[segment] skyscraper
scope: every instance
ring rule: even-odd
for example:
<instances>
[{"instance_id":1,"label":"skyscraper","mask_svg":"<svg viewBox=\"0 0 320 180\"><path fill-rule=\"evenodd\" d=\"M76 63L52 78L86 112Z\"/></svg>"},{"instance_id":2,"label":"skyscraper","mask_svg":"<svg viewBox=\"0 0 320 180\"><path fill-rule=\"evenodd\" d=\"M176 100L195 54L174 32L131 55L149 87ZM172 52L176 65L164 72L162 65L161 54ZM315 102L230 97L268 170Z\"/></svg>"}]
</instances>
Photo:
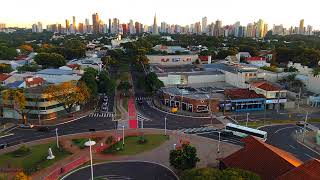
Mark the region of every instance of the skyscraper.
<instances>
[{"instance_id":1,"label":"skyscraper","mask_svg":"<svg viewBox=\"0 0 320 180\"><path fill-rule=\"evenodd\" d=\"M99 33L99 26L100 22L98 13L96 13L92 15L92 17L93 29L94 33Z\"/></svg>"},{"instance_id":2,"label":"skyscraper","mask_svg":"<svg viewBox=\"0 0 320 180\"><path fill-rule=\"evenodd\" d=\"M264 36L264 21L261 19L259 19L258 23L257 21L256 32L256 37L263 38Z\"/></svg>"},{"instance_id":3,"label":"skyscraper","mask_svg":"<svg viewBox=\"0 0 320 180\"><path fill-rule=\"evenodd\" d=\"M66 19L65 22L66 31L69 32L70 30L70 23L68 19Z\"/></svg>"},{"instance_id":4,"label":"skyscraper","mask_svg":"<svg viewBox=\"0 0 320 180\"><path fill-rule=\"evenodd\" d=\"M32 32L35 33L37 32L37 24L33 24L32 27Z\"/></svg>"},{"instance_id":5,"label":"skyscraper","mask_svg":"<svg viewBox=\"0 0 320 180\"><path fill-rule=\"evenodd\" d=\"M157 35L159 34L158 29L157 20L156 13L154 17L153 29L152 34Z\"/></svg>"},{"instance_id":6,"label":"skyscraper","mask_svg":"<svg viewBox=\"0 0 320 180\"><path fill-rule=\"evenodd\" d=\"M299 34L304 34L305 32L304 27L305 29L304 24L304 19L302 19L300 20L299 29Z\"/></svg>"},{"instance_id":7,"label":"skyscraper","mask_svg":"<svg viewBox=\"0 0 320 180\"><path fill-rule=\"evenodd\" d=\"M203 17L202 20L202 25L201 23L202 27L202 33L207 33L207 17Z\"/></svg>"},{"instance_id":8,"label":"skyscraper","mask_svg":"<svg viewBox=\"0 0 320 180\"><path fill-rule=\"evenodd\" d=\"M72 20L73 24L71 25L73 25L73 29L76 33L76 17L74 15L72 18L73 22Z\"/></svg>"},{"instance_id":9,"label":"skyscraper","mask_svg":"<svg viewBox=\"0 0 320 180\"><path fill-rule=\"evenodd\" d=\"M43 23L39 22L37 24L37 32L42 33L43 31L42 24Z\"/></svg>"},{"instance_id":10,"label":"skyscraper","mask_svg":"<svg viewBox=\"0 0 320 180\"><path fill-rule=\"evenodd\" d=\"M112 32L112 20L111 19L107 20L109 21L108 28L109 26L109 34L113 33Z\"/></svg>"}]
</instances>

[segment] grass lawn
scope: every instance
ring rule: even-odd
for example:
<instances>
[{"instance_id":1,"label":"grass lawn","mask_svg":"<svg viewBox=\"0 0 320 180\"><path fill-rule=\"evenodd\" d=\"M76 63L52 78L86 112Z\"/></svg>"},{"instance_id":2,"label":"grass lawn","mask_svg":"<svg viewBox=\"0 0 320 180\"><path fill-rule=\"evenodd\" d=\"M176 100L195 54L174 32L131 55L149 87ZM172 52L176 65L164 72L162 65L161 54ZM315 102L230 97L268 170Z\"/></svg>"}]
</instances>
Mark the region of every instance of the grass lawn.
<instances>
[{"instance_id":1,"label":"grass lawn","mask_svg":"<svg viewBox=\"0 0 320 180\"><path fill-rule=\"evenodd\" d=\"M87 138L80 138L78 139L72 139L73 144L77 146L81 149L83 149L87 147L86 145L85 147L85 143L90 140ZM99 137L95 137L90 139L93 141L97 141L96 142L102 139L102 138Z\"/></svg>"},{"instance_id":2,"label":"grass lawn","mask_svg":"<svg viewBox=\"0 0 320 180\"><path fill-rule=\"evenodd\" d=\"M54 163L65 158L66 157L71 154L68 152L63 150L59 150L56 146L55 142L51 142L53 143L37 145L30 147L31 152L25 156L19 157L15 157L14 153L12 152L0 155L0 167L2 167L23 168L26 172L26 173L30 174L40 169L42 169L48 167ZM55 159L51 160L47 160L49 146L50 148L51 146Z\"/></svg>"},{"instance_id":3,"label":"grass lawn","mask_svg":"<svg viewBox=\"0 0 320 180\"><path fill-rule=\"evenodd\" d=\"M145 137L147 141L143 144L139 144L138 142L139 138L140 137L136 136L125 137L125 145L123 149L122 148L122 141L119 142L115 144L109 148L104 151L104 153L108 154L121 155L132 155L142 153L142 152L151 150L159 146L165 142L167 139L168 141L168 137L163 135L156 134L154 135L147 135L143 136ZM117 152L117 149L121 149L119 150Z\"/></svg>"}]
</instances>

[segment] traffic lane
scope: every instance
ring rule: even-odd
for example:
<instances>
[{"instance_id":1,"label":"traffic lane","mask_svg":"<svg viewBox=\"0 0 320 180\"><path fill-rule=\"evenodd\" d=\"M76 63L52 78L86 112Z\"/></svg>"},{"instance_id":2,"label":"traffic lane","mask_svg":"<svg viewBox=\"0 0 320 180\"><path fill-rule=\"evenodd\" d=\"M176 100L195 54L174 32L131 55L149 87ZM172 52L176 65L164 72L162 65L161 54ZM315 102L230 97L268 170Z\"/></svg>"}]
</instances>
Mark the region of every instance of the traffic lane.
<instances>
[{"instance_id":1,"label":"traffic lane","mask_svg":"<svg viewBox=\"0 0 320 180\"><path fill-rule=\"evenodd\" d=\"M320 159L320 156L316 153L312 151L304 146L298 143L294 137L294 133L302 128L295 125L290 124L288 125L284 125L270 126L261 128L261 130L268 132L268 137L266 142L272 145L288 152L289 152L294 155L299 159L303 161L306 161L311 159L314 158Z\"/></svg>"},{"instance_id":2,"label":"traffic lane","mask_svg":"<svg viewBox=\"0 0 320 180\"><path fill-rule=\"evenodd\" d=\"M153 121L150 121L144 122L144 126L149 124L154 125L164 126L164 118L167 117L167 128L170 129L177 129L195 127L202 127L200 126L211 124L211 119L209 118L200 118L186 117L175 115L169 114L155 109L149 106L147 102L145 101L144 100L142 104L137 106L137 109L139 113ZM218 124L221 122L217 121L219 120L213 119L212 123L214 124Z\"/></svg>"},{"instance_id":3,"label":"traffic lane","mask_svg":"<svg viewBox=\"0 0 320 180\"><path fill-rule=\"evenodd\" d=\"M94 165L93 170L94 168L94 177L104 177L107 179L113 177L119 179L142 180L178 180L174 173L166 168L160 165L152 163L144 162L113 162L109 163ZM83 180L90 179L91 177L90 167L85 167L87 168L82 169L71 174L63 179L68 180Z\"/></svg>"},{"instance_id":4,"label":"traffic lane","mask_svg":"<svg viewBox=\"0 0 320 180\"><path fill-rule=\"evenodd\" d=\"M27 142L46 138L53 137L55 136L55 128L58 128L58 134L61 135L65 135L79 133L90 132L90 128L92 130L98 131L103 130L110 130L115 128L115 122L110 119L112 118L98 118L86 117L76 121L61 125L55 126L50 126L49 128L49 132L40 132L36 130L38 129L20 129L18 128L12 131L11 131L15 135L2 138L0 138L0 144L5 143L9 143L9 145L15 145L23 142Z\"/></svg>"},{"instance_id":5,"label":"traffic lane","mask_svg":"<svg viewBox=\"0 0 320 180\"><path fill-rule=\"evenodd\" d=\"M231 143L237 145L243 146L244 144L245 143L241 142L241 138L237 137L238 136L229 135L224 133L220 133L220 141L222 142ZM208 132L210 133L205 133L197 134L197 135L205 137L216 140L218 141L219 139L219 133L217 132Z\"/></svg>"}]
</instances>

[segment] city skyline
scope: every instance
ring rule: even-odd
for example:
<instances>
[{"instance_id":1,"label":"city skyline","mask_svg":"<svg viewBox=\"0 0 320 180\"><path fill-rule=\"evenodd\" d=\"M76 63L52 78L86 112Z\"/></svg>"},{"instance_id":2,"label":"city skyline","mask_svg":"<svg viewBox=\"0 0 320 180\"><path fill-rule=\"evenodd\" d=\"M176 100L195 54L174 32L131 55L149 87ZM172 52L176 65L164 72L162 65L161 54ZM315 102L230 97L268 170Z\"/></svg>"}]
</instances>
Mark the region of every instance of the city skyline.
<instances>
[{"instance_id":1,"label":"city skyline","mask_svg":"<svg viewBox=\"0 0 320 180\"><path fill-rule=\"evenodd\" d=\"M153 15L156 13L158 24L164 21L170 24L188 25L197 22L201 22L203 17L207 17L207 23L213 22L218 19L222 20L223 24L233 24L238 21L243 25L262 19L272 27L274 23L277 25L282 24L286 27L295 26L299 26L300 19L305 19L305 25L312 25L315 29L319 29L320 25L317 21L315 14L316 8L315 4L319 3L315 0L306 0L304 4L294 5L294 3L290 4L290 9L286 8L287 2L271 0L267 4L263 6L264 11L252 0L246 0L247 3L240 2L233 0L229 1L228 4L218 1L200 0L195 4L186 3L180 0L173 1L165 0L161 1L161 3L151 2L145 0L133 1L135 2L124 0L125 6L120 6L115 2L104 0L93 0L88 3L83 3L86 1L68 1L56 0L54 4L50 4L50 8L48 10L48 4L39 4L38 0L33 0L26 2L21 2L17 0L11 0L10 2L2 2L0 14L0 23L5 23L9 26L29 27L33 24L39 21L44 25L55 23L63 23L68 18L72 23L72 16L76 16L77 22L85 22L86 17L90 19L90 24L92 24L90 16L96 12L100 15L100 19L107 25L109 18L118 18L122 22L127 22L131 19L138 21L144 24L153 25ZM15 4L21 4L18 6Z\"/></svg>"}]
</instances>

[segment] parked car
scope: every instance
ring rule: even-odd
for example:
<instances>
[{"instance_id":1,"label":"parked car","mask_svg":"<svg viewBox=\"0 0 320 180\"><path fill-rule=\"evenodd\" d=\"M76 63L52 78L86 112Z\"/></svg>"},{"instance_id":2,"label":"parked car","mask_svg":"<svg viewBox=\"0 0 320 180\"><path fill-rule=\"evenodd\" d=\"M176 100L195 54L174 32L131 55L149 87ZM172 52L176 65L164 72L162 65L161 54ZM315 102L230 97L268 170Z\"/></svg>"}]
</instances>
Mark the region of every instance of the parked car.
<instances>
[{"instance_id":1,"label":"parked car","mask_svg":"<svg viewBox=\"0 0 320 180\"><path fill-rule=\"evenodd\" d=\"M104 111L105 111L109 108L107 106L103 106L102 109Z\"/></svg>"},{"instance_id":2,"label":"parked car","mask_svg":"<svg viewBox=\"0 0 320 180\"><path fill-rule=\"evenodd\" d=\"M30 129L34 127L34 125L32 124L21 124L17 126L20 128Z\"/></svg>"},{"instance_id":3,"label":"parked car","mask_svg":"<svg viewBox=\"0 0 320 180\"><path fill-rule=\"evenodd\" d=\"M0 149L3 149L9 146L8 145L7 143L4 143L0 144Z\"/></svg>"}]
</instances>

